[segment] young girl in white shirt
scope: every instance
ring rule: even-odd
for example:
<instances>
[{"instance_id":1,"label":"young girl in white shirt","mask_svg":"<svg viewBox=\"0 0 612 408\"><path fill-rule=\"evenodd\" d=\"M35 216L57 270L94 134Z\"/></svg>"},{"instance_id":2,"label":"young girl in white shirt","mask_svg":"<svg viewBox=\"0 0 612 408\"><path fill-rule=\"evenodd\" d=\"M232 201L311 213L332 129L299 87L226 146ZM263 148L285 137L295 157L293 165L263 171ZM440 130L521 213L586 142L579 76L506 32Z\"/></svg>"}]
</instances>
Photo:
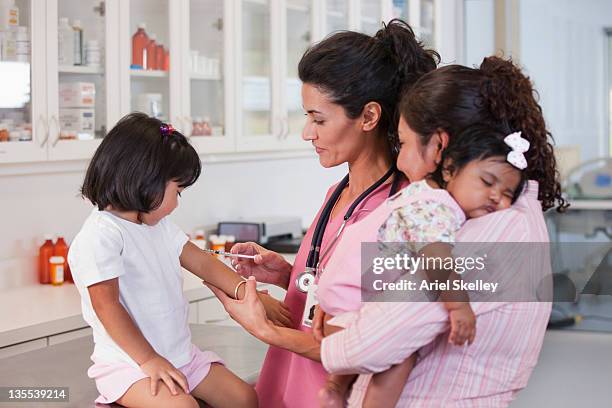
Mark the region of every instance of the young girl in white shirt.
<instances>
[{"instance_id":1,"label":"young girl in white shirt","mask_svg":"<svg viewBox=\"0 0 612 408\"><path fill-rule=\"evenodd\" d=\"M253 388L228 370L217 355L210 351L202 351L192 344L188 320L188 304L183 295L183 267L231 296L242 297L244 292L244 280L223 264L188 241L188 236L166 217L178 206L178 199L183 189L195 183L202 171L199 157L186 138L169 125L139 113L133 113L120 120L104 139L94 155L87 171L81 193L96 206L73 241L68 258L76 286L81 295L83 317L93 329L95 347L92 357L94 364L88 371L89 377L94 379L101 395L95 402L110 404L114 402L129 407L198 407L196 397L215 407L257 407L257 398ZM264 295L272 314L286 311Z\"/></svg>"}]
</instances>

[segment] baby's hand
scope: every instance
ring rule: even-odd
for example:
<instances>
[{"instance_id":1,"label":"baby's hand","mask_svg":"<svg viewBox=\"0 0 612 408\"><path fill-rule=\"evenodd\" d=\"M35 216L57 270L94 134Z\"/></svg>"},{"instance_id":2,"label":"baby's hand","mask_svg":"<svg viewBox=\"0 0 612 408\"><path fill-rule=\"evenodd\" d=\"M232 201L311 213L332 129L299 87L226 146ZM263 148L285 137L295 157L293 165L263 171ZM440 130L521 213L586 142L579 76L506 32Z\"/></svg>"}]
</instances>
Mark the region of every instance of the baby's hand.
<instances>
[{"instance_id":1,"label":"baby's hand","mask_svg":"<svg viewBox=\"0 0 612 408\"><path fill-rule=\"evenodd\" d=\"M158 389L158 383L160 380L164 382L169 389L172 395L177 395L178 393L175 381L187 395L189 393L189 389L187 380L183 373L177 369L166 359L159 355L156 355L144 363L140 367L144 373L151 378L151 395L156 396Z\"/></svg>"},{"instance_id":2,"label":"baby's hand","mask_svg":"<svg viewBox=\"0 0 612 408\"><path fill-rule=\"evenodd\" d=\"M462 305L449 311L449 315L451 326L451 332L449 338L449 343L461 346L467 341L469 345L473 343L476 332L476 318L468 302L461 302Z\"/></svg>"}]
</instances>

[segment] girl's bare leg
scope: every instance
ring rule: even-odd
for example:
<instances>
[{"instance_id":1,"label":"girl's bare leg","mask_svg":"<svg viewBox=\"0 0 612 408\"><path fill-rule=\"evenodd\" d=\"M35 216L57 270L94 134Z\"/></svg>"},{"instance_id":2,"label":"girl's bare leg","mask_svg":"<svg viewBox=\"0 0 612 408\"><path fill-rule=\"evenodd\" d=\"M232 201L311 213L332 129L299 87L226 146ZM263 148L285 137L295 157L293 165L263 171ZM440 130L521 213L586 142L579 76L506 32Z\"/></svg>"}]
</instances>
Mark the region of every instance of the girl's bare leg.
<instances>
[{"instance_id":1,"label":"girl's bare leg","mask_svg":"<svg viewBox=\"0 0 612 408\"><path fill-rule=\"evenodd\" d=\"M319 391L319 402L321 408L342 408L345 406L345 402L349 388L355 380L357 376L355 375L329 375L326 384L326 386Z\"/></svg>"},{"instance_id":2,"label":"girl's bare leg","mask_svg":"<svg viewBox=\"0 0 612 408\"><path fill-rule=\"evenodd\" d=\"M393 366L386 371L378 373L373 375L367 389L363 404L363 408L372 408L395 407L399 399L414 365L416 358L414 354L407 358L403 363Z\"/></svg>"}]
</instances>

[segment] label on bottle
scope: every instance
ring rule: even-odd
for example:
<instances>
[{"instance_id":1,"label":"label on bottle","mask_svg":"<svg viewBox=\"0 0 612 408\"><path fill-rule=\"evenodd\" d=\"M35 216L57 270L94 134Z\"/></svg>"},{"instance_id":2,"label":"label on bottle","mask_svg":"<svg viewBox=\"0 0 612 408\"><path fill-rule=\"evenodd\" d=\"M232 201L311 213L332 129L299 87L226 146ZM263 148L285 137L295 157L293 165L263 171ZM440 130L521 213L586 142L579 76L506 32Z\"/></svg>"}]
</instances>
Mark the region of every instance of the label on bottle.
<instances>
[{"instance_id":1,"label":"label on bottle","mask_svg":"<svg viewBox=\"0 0 612 408\"><path fill-rule=\"evenodd\" d=\"M15 27L19 25L19 21L18 10L14 9L10 9L8 15L8 20L9 26L11 26Z\"/></svg>"},{"instance_id":2,"label":"label on bottle","mask_svg":"<svg viewBox=\"0 0 612 408\"><path fill-rule=\"evenodd\" d=\"M52 282L55 283L63 283L64 281L64 266L62 265L55 265L54 270L54 274Z\"/></svg>"}]
</instances>

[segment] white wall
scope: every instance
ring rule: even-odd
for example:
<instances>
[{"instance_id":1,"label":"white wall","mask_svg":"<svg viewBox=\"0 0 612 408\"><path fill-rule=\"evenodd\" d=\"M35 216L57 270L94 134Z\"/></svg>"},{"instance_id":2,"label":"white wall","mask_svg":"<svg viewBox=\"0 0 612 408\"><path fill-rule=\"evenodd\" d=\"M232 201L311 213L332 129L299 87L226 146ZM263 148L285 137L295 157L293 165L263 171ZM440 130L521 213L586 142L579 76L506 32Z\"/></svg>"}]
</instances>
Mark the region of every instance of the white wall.
<instances>
[{"instance_id":1,"label":"white wall","mask_svg":"<svg viewBox=\"0 0 612 408\"><path fill-rule=\"evenodd\" d=\"M558 146L579 145L583 160L608 155L607 81L606 38L603 28L612 27L612 0L519 0L519 28L520 32L519 63L534 82L547 124ZM464 10L465 24L465 66L478 66L484 57L496 53L495 46L494 0L465 0Z\"/></svg>"},{"instance_id":2,"label":"white wall","mask_svg":"<svg viewBox=\"0 0 612 408\"><path fill-rule=\"evenodd\" d=\"M541 97L540 101L548 124L558 145L580 145L583 159L608 155L607 104L607 87L605 51L607 42L604 28L612 26L612 1L608 0L520 0L520 48L521 62L534 82Z\"/></svg>"},{"instance_id":3,"label":"white wall","mask_svg":"<svg viewBox=\"0 0 612 408\"><path fill-rule=\"evenodd\" d=\"M465 0L464 9L465 50L463 64L469 67L478 67L482 61L484 57L494 53L494 38L495 34L494 9L493 0Z\"/></svg>"},{"instance_id":4,"label":"white wall","mask_svg":"<svg viewBox=\"0 0 612 408\"><path fill-rule=\"evenodd\" d=\"M196 184L185 191L180 200L180 206L171 217L185 232L192 232L195 227L213 224L219 221L240 217L280 215L300 216L305 227L309 224L321 204L328 187L342 177L346 170L344 166L333 169L322 169L316 157L227 163L204 164L202 176ZM59 234L71 241L92 207L77 195L85 172L76 172L42 175L0 176L0 289L35 282L37 250L45 233Z\"/></svg>"}]
</instances>

